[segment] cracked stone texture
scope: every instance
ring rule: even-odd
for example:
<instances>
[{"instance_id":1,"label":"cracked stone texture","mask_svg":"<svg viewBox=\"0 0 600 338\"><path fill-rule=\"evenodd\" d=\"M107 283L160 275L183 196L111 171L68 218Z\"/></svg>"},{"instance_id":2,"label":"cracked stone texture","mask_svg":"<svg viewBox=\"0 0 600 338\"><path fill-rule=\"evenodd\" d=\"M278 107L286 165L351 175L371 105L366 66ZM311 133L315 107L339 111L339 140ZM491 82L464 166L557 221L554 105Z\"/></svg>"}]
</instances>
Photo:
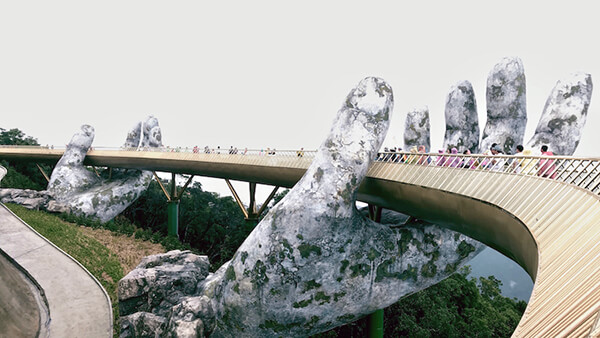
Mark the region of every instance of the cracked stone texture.
<instances>
[{"instance_id":1,"label":"cracked stone texture","mask_svg":"<svg viewBox=\"0 0 600 338\"><path fill-rule=\"evenodd\" d=\"M493 142L502 146L505 154L513 154L516 146L523 143L523 138L527 122L526 101L526 83L523 65L519 57L505 57L495 66L488 76L486 92L487 108L487 120L480 145L480 151L482 152L490 148Z\"/></svg>"},{"instance_id":2,"label":"cracked stone texture","mask_svg":"<svg viewBox=\"0 0 600 338\"><path fill-rule=\"evenodd\" d=\"M572 155L575 151L581 138L581 134L586 122L588 108L590 104L593 87L591 75L584 73L576 73L558 81L552 90L546 102L542 116L539 121L534 135L528 143L528 147L537 150L544 144L548 145L550 150L556 155Z\"/></svg>"},{"instance_id":3,"label":"cracked stone texture","mask_svg":"<svg viewBox=\"0 0 600 338\"><path fill-rule=\"evenodd\" d=\"M210 265L206 256L199 256L187 251L174 250L167 253L144 257L141 263L131 272L119 281L118 295L120 315L128 315L139 311L150 312L156 315L164 316L173 306L178 304L183 297L197 295L197 284L208 276Z\"/></svg>"},{"instance_id":4,"label":"cracked stone texture","mask_svg":"<svg viewBox=\"0 0 600 338\"><path fill-rule=\"evenodd\" d=\"M445 113L446 127L443 149L457 148L458 152L461 153L467 149L473 153L477 153L479 149L479 141L480 133L477 109L474 91L472 85L469 81L461 81L452 87L446 99Z\"/></svg>"},{"instance_id":5,"label":"cracked stone texture","mask_svg":"<svg viewBox=\"0 0 600 338\"><path fill-rule=\"evenodd\" d=\"M47 189L52 198L58 203L69 206L72 212L97 218L102 222L107 222L123 211L141 195L147 188L153 177L150 171L114 169L110 179L100 178L82 164L94 138L94 128L88 125L83 125L79 131L73 136L66 149L64 154L55 167ZM138 123L129 133L124 145L125 148L139 148L158 147L162 146L160 129L156 118L150 116L143 122Z\"/></svg>"},{"instance_id":6,"label":"cracked stone texture","mask_svg":"<svg viewBox=\"0 0 600 338\"><path fill-rule=\"evenodd\" d=\"M357 190L385 137L393 105L392 90L382 79L366 77L348 96L335 118L329 135L321 145L315 158L303 177L257 226L236 252L233 258L197 285L196 301L193 295L181 299L188 305L173 306L164 318L171 318L167 334L188 335L202 331L206 335L219 337L307 336L342 325L395 302L403 296L427 287L448 276L482 249L483 245L460 234L435 226L407 226L395 228L370 221L356 210L355 203Z\"/></svg>"},{"instance_id":7,"label":"cracked stone texture","mask_svg":"<svg viewBox=\"0 0 600 338\"><path fill-rule=\"evenodd\" d=\"M404 148L407 152L411 147L417 147L420 145L424 145L426 149L430 149L430 124L429 111L428 107L423 107L419 108L415 108L408 112L405 120L404 143Z\"/></svg>"},{"instance_id":8,"label":"cracked stone texture","mask_svg":"<svg viewBox=\"0 0 600 338\"><path fill-rule=\"evenodd\" d=\"M50 200L50 197L47 191L39 191L27 189L4 188L0 190L0 202L5 203L12 203L19 204L29 209L34 209L38 210L40 209L45 210L47 205Z\"/></svg>"}]
</instances>

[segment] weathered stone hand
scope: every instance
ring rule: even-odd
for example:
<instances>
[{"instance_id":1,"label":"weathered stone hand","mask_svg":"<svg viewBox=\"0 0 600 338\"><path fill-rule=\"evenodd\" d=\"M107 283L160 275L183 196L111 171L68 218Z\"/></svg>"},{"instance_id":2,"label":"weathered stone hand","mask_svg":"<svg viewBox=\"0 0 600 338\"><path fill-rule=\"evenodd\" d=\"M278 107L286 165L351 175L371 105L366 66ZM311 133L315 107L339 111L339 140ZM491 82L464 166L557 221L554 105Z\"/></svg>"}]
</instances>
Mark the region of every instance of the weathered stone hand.
<instances>
[{"instance_id":1,"label":"weathered stone hand","mask_svg":"<svg viewBox=\"0 0 600 338\"><path fill-rule=\"evenodd\" d=\"M304 176L279 204L264 218L238 250L233 259L208 280L204 293L211 298L216 315L215 336L272 336L280 334L302 336L320 332L354 320L393 303L403 296L433 284L453 273L459 265L472 257L481 245L466 237L435 226L393 228L370 221L357 213L355 203L357 190L386 135L393 104L392 90L382 79L367 78L351 91L336 118L330 133Z\"/></svg>"},{"instance_id":2,"label":"weathered stone hand","mask_svg":"<svg viewBox=\"0 0 600 338\"><path fill-rule=\"evenodd\" d=\"M478 142L479 132L475 97L471 84L467 81L462 81L452 88L447 97L445 114L446 118L446 133L444 141L444 149L455 147L461 152L467 148L474 153L478 151L482 152L490 148L492 143L499 143L506 154L513 154L518 144L523 144L525 128L527 120L525 75L523 65L519 58L504 58L493 68L488 77L486 94L487 104L487 120L480 146ZM576 73L558 81L547 100L534 135L528 143L527 147L537 149L545 143L557 155L572 155L578 146L585 123L593 87L590 74Z\"/></svg>"},{"instance_id":3,"label":"weathered stone hand","mask_svg":"<svg viewBox=\"0 0 600 338\"><path fill-rule=\"evenodd\" d=\"M121 308L123 335L136 335L151 331L177 336L208 335L219 337L307 336L350 322L393 303L403 296L427 287L448 276L482 249L482 245L460 234L434 226L391 227L370 221L358 213L355 206L357 190L386 135L393 104L392 90L382 79L366 78L350 93L336 117L329 135L321 146L312 164L303 177L278 205L262 220L237 251L232 260L204 279L202 266L208 264L190 253L173 253L149 258L119 282L119 296ZM181 286L190 284L198 287L190 292ZM176 289L169 295L164 295L163 289ZM183 271L175 276L167 271Z\"/></svg>"},{"instance_id":4,"label":"weathered stone hand","mask_svg":"<svg viewBox=\"0 0 600 338\"><path fill-rule=\"evenodd\" d=\"M152 173L147 171L133 170L113 170L110 180L98 176L83 165L84 159L94 139L94 129L88 125L83 125L80 130L73 136L66 149L64 154L55 167L48 186L48 191L52 198L58 202L69 207L72 212L98 218L102 222L108 221L120 213L141 195L152 179ZM151 147L162 147L160 129L156 118L150 116L144 122L140 122L130 131L124 144L124 148Z\"/></svg>"}]
</instances>

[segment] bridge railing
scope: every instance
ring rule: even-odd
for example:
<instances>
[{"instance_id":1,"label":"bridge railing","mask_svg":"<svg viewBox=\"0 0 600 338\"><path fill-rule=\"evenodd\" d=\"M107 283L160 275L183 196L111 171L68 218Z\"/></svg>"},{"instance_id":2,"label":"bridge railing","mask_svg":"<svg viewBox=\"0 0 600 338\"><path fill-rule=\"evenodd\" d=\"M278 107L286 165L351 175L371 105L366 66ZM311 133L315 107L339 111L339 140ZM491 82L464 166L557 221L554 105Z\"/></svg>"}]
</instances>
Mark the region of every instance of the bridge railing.
<instances>
[{"instance_id":1,"label":"bridge railing","mask_svg":"<svg viewBox=\"0 0 600 338\"><path fill-rule=\"evenodd\" d=\"M452 169L486 171L508 174L527 175L556 180L588 190L596 194L600 194L600 159L594 158L581 158L558 156L501 155L478 155L422 153L392 152L383 152L378 154L376 161L411 165L438 167L443 167Z\"/></svg>"},{"instance_id":2,"label":"bridge railing","mask_svg":"<svg viewBox=\"0 0 600 338\"><path fill-rule=\"evenodd\" d=\"M408 165L433 166L464 170L488 171L506 174L528 175L557 180L588 190L596 194L600 193L600 158L582 158L559 156L489 155L471 154L473 155L437 153L383 152L379 152L375 161ZM236 148L222 149L218 148L182 147L165 147L139 147L135 148L113 147L93 147L89 150L169 152L174 153L190 153L218 155L239 155L268 156L309 159L315 156L316 150L279 150L267 148L260 149ZM1 148L37 150L64 150L65 147L44 146L0 145Z\"/></svg>"}]
</instances>

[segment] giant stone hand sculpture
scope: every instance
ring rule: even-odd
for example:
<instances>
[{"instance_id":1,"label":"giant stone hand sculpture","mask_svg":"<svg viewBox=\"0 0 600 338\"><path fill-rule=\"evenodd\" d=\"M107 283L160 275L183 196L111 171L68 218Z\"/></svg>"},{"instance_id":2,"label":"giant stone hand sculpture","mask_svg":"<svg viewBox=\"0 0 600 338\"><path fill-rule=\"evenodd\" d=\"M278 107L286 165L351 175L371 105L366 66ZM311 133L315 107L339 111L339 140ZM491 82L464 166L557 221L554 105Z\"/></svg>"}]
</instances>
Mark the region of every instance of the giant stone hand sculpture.
<instances>
[{"instance_id":1,"label":"giant stone hand sculpture","mask_svg":"<svg viewBox=\"0 0 600 338\"><path fill-rule=\"evenodd\" d=\"M403 296L427 287L448 276L482 249L482 245L460 234L434 226L426 226L393 228L370 221L358 213L355 206L357 190L386 135L393 106L392 89L380 78L366 78L349 94L336 117L329 135L320 147L314 161L303 177L278 205L271 210L238 249L232 260L198 284L195 291L177 289L173 294L157 300L154 285L165 281L156 257L150 258L119 282L119 297L123 316L135 311L128 305L133 302L144 313L131 314L123 320L122 331L124 335L137 335L157 327L175 336L202 334L223 337L307 336L350 322L393 303ZM187 253L179 264L172 258L164 258L165 265L187 266L200 260ZM159 310L149 304L174 304L170 309ZM173 303L173 295L186 292L189 297L182 297L178 304ZM180 278L199 278L191 270ZM183 285L179 281L167 285Z\"/></svg>"},{"instance_id":2,"label":"giant stone hand sculpture","mask_svg":"<svg viewBox=\"0 0 600 338\"><path fill-rule=\"evenodd\" d=\"M97 176L83 165L84 159L94 139L94 128L88 125L83 125L80 130L73 136L60 160L52 173L48 187L48 191L53 199L64 205L68 205L72 212L98 218L101 222L105 222L113 218L125 209L146 190L153 176L150 171L130 170L113 170L111 179L104 179ZM140 122L129 132L124 145L125 148L150 147L162 147L160 129L156 118L150 116L144 122Z\"/></svg>"},{"instance_id":3,"label":"giant stone hand sculpture","mask_svg":"<svg viewBox=\"0 0 600 338\"><path fill-rule=\"evenodd\" d=\"M462 81L451 89L446 105L446 136L444 142L444 147L456 146L460 151L477 148L482 152L490 148L491 143L499 143L506 154L513 154L517 145L523 143L527 117L525 100L526 96L525 74L522 62L519 58L504 58L495 66L488 76L486 92L487 104L487 120L480 146L478 142L479 132L474 92L469 81ZM590 74L576 73L557 82L548 98L534 135L526 145L537 150L545 143L555 155L572 155L578 146L585 123L593 87ZM470 135L461 142L456 141L458 135ZM468 88L456 92L459 87ZM413 132L406 129L405 133ZM467 139L469 146L465 146Z\"/></svg>"}]
</instances>

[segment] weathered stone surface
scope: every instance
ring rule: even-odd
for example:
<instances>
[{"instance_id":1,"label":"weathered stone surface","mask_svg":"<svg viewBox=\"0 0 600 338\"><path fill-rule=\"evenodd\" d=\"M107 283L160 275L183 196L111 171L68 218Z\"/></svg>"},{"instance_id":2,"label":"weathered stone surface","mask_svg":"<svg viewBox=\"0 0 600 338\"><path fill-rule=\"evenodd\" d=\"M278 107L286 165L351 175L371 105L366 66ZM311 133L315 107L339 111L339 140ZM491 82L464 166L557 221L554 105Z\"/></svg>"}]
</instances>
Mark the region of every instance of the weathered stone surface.
<instances>
[{"instance_id":1,"label":"weathered stone surface","mask_svg":"<svg viewBox=\"0 0 600 338\"><path fill-rule=\"evenodd\" d=\"M0 202L5 203L12 203L19 204L29 209L46 209L46 204L50 201L50 197L47 191L39 191L27 189L21 189L5 188L0 190Z\"/></svg>"},{"instance_id":2,"label":"weathered stone surface","mask_svg":"<svg viewBox=\"0 0 600 338\"><path fill-rule=\"evenodd\" d=\"M152 173L148 171L132 170L113 170L111 179L102 179L83 166L83 161L93 141L94 135L94 128L85 124L73 137L67 146L64 154L57 164L52 174L48 187L48 191L54 200L63 205L68 205L72 212L98 218L101 222L107 222L120 213L136 200L148 186L152 179ZM144 148L161 146L161 135L157 119L151 116L142 123L138 123L129 133L124 145L127 148Z\"/></svg>"},{"instance_id":3,"label":"weathered stone surface","mask_svg":"<svg viewBox=\"0 0 600 338\"><path fill-rule=\"evenodd\" d=\"M120 321L120 337L163 337L164 329L167 320L163 317L146 312L138 312L125 316L121 316Z\"/></svg>"},{"instance_id":4,"label":"weathered stone surface","mask_svg":"<svg viewBox=\"0 0 600 338\"><path fill-rule=\"evenodd\" d=\"M163 316L174 306L179 304L182 298L198 295L197 289L198 283L204 280L209 272L209 264L207 256L199 256L187 251L174 250L167 253L145 257L136 268L119 281L118 293L120 313L125 316L140 311Z\"/></svg>"},{"instance_id":5,"label":"weathered stone surface","mask_svg":"<svg viewBox=\"0 0 600 338\"><path fill-rule=\"evenodd\" d=\"M7 172L7 169L2 166L0 166L0 182L3 179Z\"/></svg>"},{"instance_id":6,"label":"weathered stone surface","mask_svg":"<svg viewBox=\"0 0 600 338\"><path fill-rule=\"evenodd\" d=\"M470 81L461 81L452 87L446 99L445 113L446 127L443 149L457 148L460 153L467 149L475 154L479 149L479 141L480 133L477 109L474 91Z\"/></svg>"},{"instance_id":7,"label":"weathered stone surface","mask_svg":"<svg viewBox=\"0 0 600 338\"><path fill-rule=\"evenodd\" d=\"M407 227L396 229L370 221L358 214L354 205L357 190L386 133L393 102L391 88L380 79L368 78L349 94L345 104L338 113L330 134L321 146L311 166L303 177L278 205L264 218L238 250L222 274L221 282L207 286L205 293L213 296L217 316L216 335L270 336L283 334L294 336L310 335L352 321L377 309L383 308L395 302L402 296L432 284L447 276L461 263L473 255L479 245L466 237L435 227Z\"/></svg>"},{"instance_id":8,"label":"weathered stone surface","mask_svg":"<svg viewBox=\"0 0 600 338\"><path fill-rule=\"evenodd\" d=\"M46 211L50 212L59 213L69 213L71 212L71 208L68 204L63 204L53 200L49 200L45 207Z\"/></svg>"},{"instance_id":9,"label":"weathered stone surface","mask_svg":"<svg viewBox=\"0 0 600 338\"><path fill-rule=\"evenodd\" d=\"M405 120L404 143L404 148L407 152L411 147L417 147L420 145L424 145L426 149L430 149L430 124L429 111L428 107L424 107L420 108L416 108L408 112Z\"/></svg>"},{"instance_id":10,"label":"weathered stone surface","mask_svg":"<svg viewBox=\"0 0 600 338\"><path fill-rule=\"evenodd\" d=\"M198 297L190 297L185 299L179 304L173 307L170 315L170 319L166 329L167 332L174 332L177 337L200 337L205 335L205 332L210 332L214 329L215 321L215 316L211 301L207 296L202 296Z\"/></svg>"},{"instance_id":11,"label":"weathered stone surface","mask_svg":"<svg viewBox=\"0 0 600 338\"><path fill-rule=\"evenodd\" d=\"M576 73L562 80L559 80L551 92L547 100L541 117L536 129L535 134L528 143L528 147L534 149L538 149L544 144L548 145L550 150L556 155L572 155L575 151L581 138L581 133L586 121L588 109L591 99L593 87L591 75L584 73Z\"/></svg>"},{"instance_id":12,"label":"weathered stone surface","mask_svg":"<svg viewBox=\"0 0 600 338\"><path fill-rule=\"evenodd\" d=\"M488 76L486 93L487 105L487 121L483 133L480 151L482 152L490 148L491 144L494 143L500 144L505 153L513 153L517 145L523 144L523 138L527 122L526 103L526 84L524 70L522 62L518 57L505 57L495 66Z\"/></svg>"},{"instance_id":13,"label":"weathered stone surface","mask_svg":"<svg viewBox=\"0 0 600 338\"><path fill-rule=\"evenodd\" d=\"M365 78L348 96L333 124L330 134L323 143L305 175L256 227L237 251L232 259L195 286L198 297L181 297L181 305L174 305L165 314L166 306L157 311L145 305L160 303L149 298L156 295L161 302L171 296L158 292L151 292L148 286L156 284L155 264L151 264L144 271L132 272L120 284L120 288L128 288L131 300L143 294L139 310L162 314L169 319L167 335L192 335L201 332L220 337L306 336L338 326L396 302L400 297L427 287L446 277L477 253L484 246L464 236L435 226L423 225L396 227L375 223L360 215L355 206L357 190L380 146L388 129L393 100L391 88L381 79Z\"/></svg>"}]
</instances>

